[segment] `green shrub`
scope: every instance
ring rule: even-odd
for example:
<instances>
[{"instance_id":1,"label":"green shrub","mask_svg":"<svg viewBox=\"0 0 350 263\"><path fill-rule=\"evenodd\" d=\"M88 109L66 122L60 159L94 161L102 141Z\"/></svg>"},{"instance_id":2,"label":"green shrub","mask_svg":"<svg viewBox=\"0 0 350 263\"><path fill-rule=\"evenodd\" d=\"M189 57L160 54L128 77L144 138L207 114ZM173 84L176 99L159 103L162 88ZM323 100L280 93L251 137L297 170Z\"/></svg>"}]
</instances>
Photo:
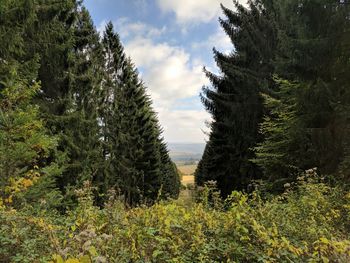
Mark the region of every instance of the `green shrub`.
<instances>
[{"instance_id":1,"label":"green shrub","mask_svg":"<svg viewBox=\"0 0 350 263\"><path fill-rule=\"evenodd\" d=\"M39 262L50 258L52 262L196 262L350 262L349 220L350 208L350 194L339 187L330 187L326 185L312 173L302 176L295 185L285 185L289 189L283 194L264 201L258 191L248 195L235 191L225 203L218 204L213 190L203 189L208 198L211 190L211 199L187 205L174 201L162 202L149 207L140 207L127 210L115 195L111 195L104 209L93 206L92 190L88 183L83 190L77 191L79 202L77 209L58 220L51 216L36 218L33 224L25 224L30 217L17 212L1 211L1 226L0 241L5 242L0 249L0 256L10 262L19 262ZM18 239L25 240L30 244L16 243ZM12 224L16 225L16 231L10 230Z\"/></svg>"}]
</instances>

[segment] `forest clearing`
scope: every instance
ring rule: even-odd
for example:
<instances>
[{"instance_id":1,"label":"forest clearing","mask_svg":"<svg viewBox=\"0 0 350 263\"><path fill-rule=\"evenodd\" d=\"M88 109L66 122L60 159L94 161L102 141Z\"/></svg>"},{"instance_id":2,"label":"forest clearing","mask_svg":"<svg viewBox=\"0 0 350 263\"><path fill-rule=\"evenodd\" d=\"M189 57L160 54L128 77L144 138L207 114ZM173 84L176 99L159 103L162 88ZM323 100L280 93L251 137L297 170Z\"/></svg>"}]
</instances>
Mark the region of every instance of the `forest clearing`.
<instances>
[{"instance_id":1,"label":"forest clearing","mask_svg":"<svg viewBox=\"0 0 350 263\"><path fill-rule=\"evenodd\" d=\"M0 0L0 263L210 263L215 262L248 263L252 262L275 263L350 263L350 0L117 0Z\"/></svg>"}]
</instances>

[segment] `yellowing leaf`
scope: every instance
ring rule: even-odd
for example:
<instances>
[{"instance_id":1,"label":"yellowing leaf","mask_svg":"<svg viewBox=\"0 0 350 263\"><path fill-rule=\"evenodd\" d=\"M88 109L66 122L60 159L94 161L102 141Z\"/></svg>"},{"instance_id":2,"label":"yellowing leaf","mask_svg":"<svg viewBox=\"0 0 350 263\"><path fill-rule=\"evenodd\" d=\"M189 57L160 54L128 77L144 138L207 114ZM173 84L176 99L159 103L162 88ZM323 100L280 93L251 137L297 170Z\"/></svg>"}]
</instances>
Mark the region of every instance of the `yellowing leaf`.
<instances>
[{"instance_id":1,"label":"yellowing leaf","mask_svg":"<svg viewBox=\"0 0 350 263\"><path fill-rule=\"evenodd\" d=\"M89 252L91 256L97 256L97 252L95 247L93 246L92 245L89 249Z\"/></svg>"},{"instance_id":2,"label":"yellowing leaf","mask_svg":"<svg viewBox=\"0 0 350 263\"><path fill-rule=\"evenodd\" d=\"M80 259L80 263L91 263L90 257L86 255L81 257L80 257L79 261Z\"/></svg>"},{"instance_id":3,"label":"yellowing leaf","mask_svg":"<svg viewBox=\"0 0 350 263\"><path fill-rule=\"evenodd\" d=\"M52 257L55 263L64 263L64 262L63 258L59 255L55 254L57 255L53 255L53 257Z\"/></svg>"},{"instance_id":4,"label":"yellowing leaf","mask_svg":"<svg viewBox=\"0 0 350 263\"><path fill-rule=\"evenodd\" d=\"M11 204L13 202L13 198L11 194L9 197L5 199L5 202Z\"/></svg>"},{"instance_id":5,"label":"yellowing leaf","mask_svg":"<svg viewBox=\"0 0 350 263\"><path fill-rule=\"evenodd\" d=\"M29 179L25 179L22 181L22 185L26 188L27 188L33 185L33 181Z\"/></svg>"},{"instance_id":6,"label":"yellowing leaf","mask_svg":"<svg viewBox=\"0 0 350 263\"><path fill-rule=\"evenodd\" d=\"M327 238L321 237L320 240L323 244L329 244L329 240Z\"/></svg>"}]
</instances>

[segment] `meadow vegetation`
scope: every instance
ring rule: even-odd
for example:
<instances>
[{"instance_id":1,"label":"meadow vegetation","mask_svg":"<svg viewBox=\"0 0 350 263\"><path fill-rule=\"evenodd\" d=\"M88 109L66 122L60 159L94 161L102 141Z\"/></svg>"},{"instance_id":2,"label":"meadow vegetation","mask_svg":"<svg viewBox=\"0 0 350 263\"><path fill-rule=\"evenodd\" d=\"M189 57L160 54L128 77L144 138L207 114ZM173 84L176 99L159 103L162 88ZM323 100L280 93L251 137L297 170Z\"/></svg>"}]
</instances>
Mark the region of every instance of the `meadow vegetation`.
<instances>
[{"instance_id":1,"label":"meadow vegetation","mask_svg":"<svg viewBox=\"0 0 350 263\"><path fill-rule=\"evenodd\" d=\"M127 209L115 193L111 192L103 209L94 205L91 185L87 181L82 190L77 190L78 206L64 216L45 209L45 202L18 210L1 207L0 214L0 262L102 262L323 262L350 262L350 193L339 187L332 187L325 184L312 169L299 177L297 183L285 186L287 191L277 196L269 196L262 190L262 186L250 194L244 194L240 192L233 192L225 202L221 200L215 187L209 184L205 187L196 190L191 203L184 203L181 199L177 200L160 201L151 207L143 206Z\"/></svg>"}]
</instances>

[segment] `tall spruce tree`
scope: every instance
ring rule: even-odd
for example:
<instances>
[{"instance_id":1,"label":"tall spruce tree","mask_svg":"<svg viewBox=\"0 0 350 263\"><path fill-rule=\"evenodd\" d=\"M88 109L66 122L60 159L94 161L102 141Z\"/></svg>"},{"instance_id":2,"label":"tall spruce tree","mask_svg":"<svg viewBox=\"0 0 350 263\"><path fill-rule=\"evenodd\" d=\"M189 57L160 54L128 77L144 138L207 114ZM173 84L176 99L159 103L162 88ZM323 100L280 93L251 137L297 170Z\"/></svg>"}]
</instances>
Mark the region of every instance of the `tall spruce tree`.
<instances>
[{"instance_id":1,"label":"tall spruce tree","mask_svg":"<svg viewBox=\"0 0 350 263\"><path fill-rule=\"evenodd\" d=\"M131 61L126 56L118 35L114 31L112 23L109 23L106 27L103 40L103 44L106 63L106 74L104 82L104 90L105 94L104 105L101 114L105 156L108 161L109 165L106 171L106 176L109 187L119 188L123 195L127 204L134 205L143 202L154 201L158 196L165 176L178 178L178 174L174 168L170 169L171 162L167 152L160 136L161 133L156 116L151 107L151 101L147 94L143 83L139 79L137 71ZM173 185L177 189L178 185ZM171 189L168 185L166 189Z\"/></svg>"},{"instance_id":2,"label":"tall spruce tree","mask_svg":"<svg viewBox=\"0 0 350 263\"><path fill-rule=\"evenodd\" d=\"M41 91L37 97L37 101L40 106L43 116L48 120L47 125L51 132L59 137L59 149L67 154L67 160L64 173L58 180L59 188L68 194L74 194L68 190L81 185L83 181L90 180L97 175L104 163L101 147L98 120L98 112L100 85L102 79L103 61L102 51L98 33L97 33L87 10L81 5L81 1L58 1L51 0L35 3L37 10L36 22L33 28L27 32L27 37L35 40L35 44L28 47L27 53L36 52L40 58L39 79L42 84ZM72 199L66 198L67 202Z\"/></svg>"},{"instance_id":3,"label":"tall spruce tree","mask_svg":"<svg viewBox=\"0 0 350 263\"><path fill-rule=\"evenodd\" d=\"M349 158L347 154L347 138L349 119L350 92L349 83L349 75L350 65L349 60L350 22L349 18L350 8L349 1L329 1L325 0L299 1L280 1L276 0L267 9L273 14L279 26L279 45L275 63L276 67L276 73L281 77L299 83L298 93L289 86L289 92L286 93L285 85L279 86L275 99L284 101L284 105L294 105L293 114L294 122L298 124L291 127L289 131L282 136L280 128L288 126L288 120L281 121L280 113L269 115L264 124L265 127L275 127L266 134L267 139L262 146L257 148L260 165L268 173L273 173L272 177L278 180L284 178L295 179L295 172L283 170L271 169L275 160L266 158L266 153L281 157L280 161L286 166L302 170L317 167L322 174L332 174L338 171L344 174L344 166ZM274 149L271 145L285 145ZM267 173L265 177L271 177Z\"/></svg>"},{"instance_id":4,"label":"tall spruce tree","mask_svg":"<svg viewBox=\"0 0 350 263\"><path fill-rule=\"evenodd\" d=\"M245 189L251 180L260 178L261 172L259 168L249 160L254 156L252 149L261 139L258 132L263 113L263 104L260 92L268 87L273 70L272 63L276 43L274 26L262 5L257 2L250 2L249 8L244 7L235 1L236 12L222 6L226 19L220 19L220 23L232 42L234 49L230 54L224 54L214 49L214 57L222 75L216 75L210 72L206 71L207 76L212 83L212 88L203 88L202 99L206 108L212 115L211 133L202 159L196 172L196 182L200 184L207 180L215 180L223 197L227 196L235 189Z\"/></svg>"},{"instance_id":5,"label":"tall spruce tree","mask_svg":"<svg viewBox=\"0 0 350 263\"><path fill-rule=\"evenodd\" d=\"M310 143L303 128L303 123L300 123L301 120L297 117L300 112L300 108L298 102L298 95L304 87L300 84L296 83L290 83L289 81L276 79L277 89L272 95L264 94L265 105L267 110L264 121L261 125L261 131L264 136L264 141L259 144L255 149L256 153L256 158L252 161L263 169L264 174L263 178L267 183L267 190L277 192L284 190L284 184L292 181L296 179L298 175L302 172L303 164L307 164L306 167L312 167L312 158L309 157L314 153L308 151Z\"/></svg>"},{"instance_id":6,"label":"tall spruce tree","mask_svg":"<svg viewBox=\"0 0 350 263\"><path fill-rule=\"evenodd\" d=\"M4 88L7 81L13 79L13 71L23 79L30 81L34 80L37 75L37 64L38 56L35 54L27 55L27 45L25 40L26 36L26 32L32 28L36 18L35 6L32 0L10 1L5 0L0 2L0 35L2 39L0 43L0 91Z\"/></svg>"},{"instance_id":7,"label":"tall spruce tree","mask_svg":"<svg viewBox=\"0 0 350 263\"><path fill-rule=\"evenodd\" d=\"M64 173L53 180L63 193L66 192L66 186L73 183L74 179L67 180L68 176L66 176L68 172L66 164L71 164L75 162L72 156L72 149L71 145L67 145L66 140L69 136L69 129L75 121L71 116L73 114L72 87L70 79L72 69L71 60L74 56L74 27L77 20L78 3L74 0L64 1L47 0L49 1L32 1L35 8L35 19L33 25L25 30L25 38L32 41L26 41L24 52L26 57L38 56L39 69L37 78L41 83L41 88L34 101L40 106L41 115L46 121L46 125L51 134L59 137L58 149L67 156L65 164L61 164ZM70 197L61 203L62 208L70 203ZM54 158L53 155L48 158Z\"/></svg>"},{"instance_id":8,"label":"tall spruce tree","mask_svg":"<svg viewBox=\"0 0 350 263\"><path fill-rule=\"evenodd\" d=\"M83 181L90 180L99 190L98 203L101 204L109 188L120 188L127 204L134 205L144 200L154 201L159 195L176 197L179 189L179 180L177 171L170 159L162 137L156 114L152 109L150 100L134 66L125 55L121 44L111 25L107 29L105 39L101 42L87 10L77 0L61 1L49 0L43 1L21 0L19 1L2 1L0 7L0 34L9 36L0 45L0 55L1 89L5 88L14 68L24 83L31 83L36 80L41 82L40 90L35 97L35 101L40 107L40 112L50 133L58 139L58 148L67 158L60 158L60 168L50 180L50 185L58 186L66 195L64 206L73 205L72 198L68 198L74 188L81 186ZM39 162L50 163L57 159L57 151L50 151L50 156L46 156ZM40 189L44 191L44 185L48 186L47 181Z\"/></svg>"},{"instance_id":9,"label":"tall spruce tree","mask_svg":"<svg viewBox=\"0 0 350 263\"><path fill-rule=\"evenodd\" d=\"M65 160L64 155L56 150L57 138L51 135L48 129L43 126L47 123L41 116L38 106L33 102L33 97L41 91L40 81L37 81L40 64L40 53L36 47L38 41L34 36L35 30L38 24L38 13L42 6L31 0L22 0L18 1L0 1L0 33L4 38L0 45L0 89L1 93L0 100L0 129L1 167L2 187L8 186L2 194L8 195L11 201L16 202L17 206L25 202L36 206L39 200L44 198L48 207L59 207L62 199L57 187L56 178L62 174L62 166ZM11 193L11 189L18 189Z\"/></svg>"},{"instance_id":10,"label":"tall spruce tree","mask_svg":"<svg viewBox=\"0 0 350 263\"><path fill-rule=\"evenodd\" d=\"M62 191L66 192L68 186L76 187L86 180L93 180L105 164L105 160L102 153L98 116L104 61L99 36L94 27L88 12L79 1L72 0L68 1L57 1L53 0L43 1L21 0L7 12L4 11L2 18L7 18L7 22L2 24L14 24L18 25L14 31L1 27L2 33L12 32L17 47L7 48L7 42L3 42L5 52L3 56L6 61L15 60L21 61L19 70L30 80L39 79L42 87L36 97L36 101L40 106L41 112L51 133L59 137L59 149L67 154L68 160L64 166L65 170L57 182ZM39 65L38 73L30 74L30 69L36 68L35 63ZM7 5L15 5L12 0ZM22 41L25 37L31 41ZM21 18L19 23L14 20Z\"/></svg>"},{"instance_id":11,"label":"tall spruce tree","mask_svg":"<svg viewBox=\"0 0 350 263\"><path fill-rule=\"evenodd\" d=\"M75 186L80 185L87 180L93 181L98 177L102 167L105 165L105 160L102 154L102 147L100 137L100 130L98 117L98 110L100 106L101 86L103 74L104 59L98 33L94 27L88 11L83 7L78 6L76 12L76 20L73 26L73 49L68 61L68 70L67 83L69 91L67 98L68 106L62 118L66 121L61 138L62 145L68 153L69 161L66 168L66 171L61 179L62 186L70 185Z\"/></svg>"}]
</instances>

